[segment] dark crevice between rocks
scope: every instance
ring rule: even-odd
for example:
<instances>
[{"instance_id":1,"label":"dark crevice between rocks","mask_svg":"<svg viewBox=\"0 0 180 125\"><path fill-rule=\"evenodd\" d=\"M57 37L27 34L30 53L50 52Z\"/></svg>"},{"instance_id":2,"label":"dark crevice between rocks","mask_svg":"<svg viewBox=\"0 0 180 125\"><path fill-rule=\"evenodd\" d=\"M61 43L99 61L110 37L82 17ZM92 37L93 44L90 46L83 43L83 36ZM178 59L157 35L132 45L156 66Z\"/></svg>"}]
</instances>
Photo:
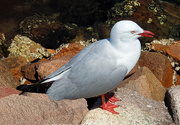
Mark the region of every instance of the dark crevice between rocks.
<instances>
[{"instance_id":1,"label":"dark crevice between rocks","mask_svg":"<svg viewBox=\"0 0 180 125\"><path fill-rule=\"evenodd\" d=\"M98 99L98 97L94 97L92 98L85 98L87 102L88 106L89 111L91 108L92 110L93 105L95 104Z\"/></svg>"},{"instance_id":2,"label":"dark crevice between rocks","mask_svg":"<svg viewBox=\"0 0 180 125\"><path fill-rule=\"evenodd\" d=\"M170 115L174 122L173 113L171 107L171 98L170 94L166 91L164 100L165 104L165 105L167 108Z\"/></svg>"}]
</instances>

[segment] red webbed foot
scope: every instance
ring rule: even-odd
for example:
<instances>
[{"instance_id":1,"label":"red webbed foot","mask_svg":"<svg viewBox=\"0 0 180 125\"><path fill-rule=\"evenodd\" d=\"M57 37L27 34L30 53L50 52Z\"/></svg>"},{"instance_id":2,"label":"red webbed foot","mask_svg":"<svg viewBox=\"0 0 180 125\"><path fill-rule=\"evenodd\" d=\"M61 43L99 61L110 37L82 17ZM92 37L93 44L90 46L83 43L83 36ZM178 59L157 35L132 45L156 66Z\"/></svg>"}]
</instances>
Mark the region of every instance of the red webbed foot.
<instances>
[{"instance_id":1,"label":"red webbed foot","mask_svg":"<svg viewBox=\"0 0 180 125\"><path fill-rule=\"evenodd\" d=\"M102 105L100 107L105 110L106 110L114 114L120 114L118 112L114 111L114 108L117 108L119 106L117 105L110 103L111 102L115 103L113 102L118 101L120 100L117 98L113 95L114 96L110 96L106 94L105 95L101 95L102 99ZM108 100L109 99L110 102L105 103L107 102L105 102L105 98L106 96Z\"/></svg>"}]
</instances>

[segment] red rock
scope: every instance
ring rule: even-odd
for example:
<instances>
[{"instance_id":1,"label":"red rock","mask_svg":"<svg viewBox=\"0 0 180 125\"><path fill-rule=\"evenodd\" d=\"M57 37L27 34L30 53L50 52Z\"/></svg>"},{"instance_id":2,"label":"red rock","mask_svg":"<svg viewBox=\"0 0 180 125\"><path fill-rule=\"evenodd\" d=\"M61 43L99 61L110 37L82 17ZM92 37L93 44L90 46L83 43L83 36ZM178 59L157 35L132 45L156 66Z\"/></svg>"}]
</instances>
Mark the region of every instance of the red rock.
<instances>
[{"instance_id":1,"label":"red rock","mask_svg":"<svg viewBox=\"0 0 180 125\"><path fill-rule=\"evenodd\" d=\"M69 61L72 57L73 56L62 56L62 57L52 60L40 62L28 64L22 67L21 70L23 74L24 77L29 80L36 81L42 80L43 78L49 75L61 67Z\"/></svg>"},{"instance_id":2,"label":"red rock","mask_svg":"<svg viewBox=\"0 0 180 125\"><path fill-rule=\"evenodd\" d=\"M175 85L180 85L180 77L177 73L176 75L177 81L176 80Z\"/></svg>"},{"instance_id":3,"label":"red rock","mask_svg":"<svg viewBox=\"0 0 180 125\"><path fill-rule=\"evenodd\" d=\"M180 45L169 45L169 49L167 49L167 54L178 62L180 63Z\"/></svg>"},{"instance_id":4,"label":"red rock","mask_svg":"<svg viewBox=\"0 0 180 125\"><path fill-rule=\"evenodd\" d=\"M3 64L1 60L0 62L0 85L8 86L14 88L16 88L20 83L18 81L13 75L10 71L10 69Z\"/></svg>"},{"instance_id":5,"label":"red rock","mask_svg":"<svg viewBox=\"0 0 180 125\"><path fill-rule=\"evenodd\" d=\"M163 54L166 54L168 49L170 48L167 46L165 46L161 44L153 44L155 43L152 44L150 49L152 49L154 51L159 52L163 52Z\"/></svg>"},{"instance_id":6,"label":"red rock","mask_svg":"<svg viewBox=\"0 0 180 125\"><path fill-rule=\"evenodd\" d=\"M11 95L12 94L19 94L22 92L20 91L19 91L10 87L5 86L1 85L0 86L0 98Z\"/></svg>"},{"instance_id":7,"label":"red rock","mask_svg":"<svg viewBox=\"0 0 180 125\"><path fill-rule=\"evenodd\" d=\"M130 77L126 79L122 82L121 83L118 87L120 88L121 87L125 87L130 89L133 90L137 91L137 92L146 97L152 99L159 101L163 101L164 100L164 96L166 91L165 87L163 87L161 83L150 70L146 67L143 67L136 72Z\"/></svg>"},{"instance_id":8,"label":"red rock","mask_svg":"<svg viewBox=\"0 0 180 125\"><path fill-rule=\"evenodd\" d=\"M172 86L173 80L173 70L171 66L171 64L168 58L165 56L159 53L149 52L142 52L140 57L139 62L138 62L141 67L145 66L149 68L162 84L164 86L167 88L171 86Z\"/></svg>"},{"instance_id":9,"label":"red rock","mask_svg":"<svg viewBox=\"0 0 180 125\"><path fill-rule=\"evenodd\" d=\"M155 51L160 52L164 52L162 53L166 55L167 54L178 62L180 63L180 45L178 44L179 45L175 44L174 44L167 46L166 46L159 44L152 44L151 47L152 50Z\"/></svg>"},{"instance_id":10,"label":"red rock","mask_svg":"<svg viewBox=\"0 0 180 125\"><path fill-rule=\"evenodd\" d=\"M23 75L26 79L34 81L37 80L36 75L36 67L38 66L35 66L39 63L30 63L32 64L28 64L24 66L22 66L21 71Z\"/></svg>"},{"instance_id":11,"label":"red rock","mask_svg":"<svg viewBox=\"0 0 180 125\"><path fill-rule=\"evenodd\" d=\"M84 48L86 47L84 46L79 43L69 43L68 47L61 48L63 49L59 51L61 52L59 52L55 55L53 59L58 58L62 56L75 56L78 52Z\"/></svg>"},{"instance_id":12,"label":"red rock","mask_svg":"<svg viewBox=\"0 0 180 125\"><path fill-rule=\"evenodd\" d=\"M19 80L19 79L22 75L21 71L21 67L25 65L26 63L26 59L23 57L8 57L10 58L6 58L2 60L3 64L7 66L5 67L8 67L13 75L14 75L17 80Z\"/></svg>"},{"instance_id":13,"label":"red rock","mask_svg":"<svg viewBox=\"0 0 180 125\"><path fill-rule=\"evenodd\" d=\"M44 78L57 70L68 62L69 62L69 60L74 56L61 56L61 57L56 59L44 62L39 63L37 67L37 74L40 80L42 80Z\"/></svg>"},{"instance_id":14,"label":"red rock","mask_svg":"<svg viewBox=\"0 0 180 125\"><path fill-rule=\"evenodd\" d=\"M49 53L54 54L55 52L55 50L51 49L46 49Z\"/></svg>"},{"instance_id":15,"label":"red rock","mask_svg":"<svg viewBox=\"0 0 180 125\"><path fill-rule=\"evenodd\" d=\"M87 106L85 99L70 100L54 101L53 102L49 100L46 94L34 94L33 96L27 97L29 96L17 95L11 95L0 99L0 119L0 124L3 125L12 125L16 124L23 125L27 125L34 124L32 125L57 124L79 124L85 115L88 111Z\"/></svg>"}]
</instances>

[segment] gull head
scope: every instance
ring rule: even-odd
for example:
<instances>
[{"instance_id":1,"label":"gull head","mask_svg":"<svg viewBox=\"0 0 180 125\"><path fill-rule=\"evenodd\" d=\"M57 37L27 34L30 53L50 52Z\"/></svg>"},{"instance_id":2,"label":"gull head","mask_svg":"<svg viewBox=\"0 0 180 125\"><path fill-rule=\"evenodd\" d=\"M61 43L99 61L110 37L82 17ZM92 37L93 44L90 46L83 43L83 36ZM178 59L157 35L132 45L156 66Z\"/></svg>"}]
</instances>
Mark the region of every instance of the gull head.
<instances>
[{"instance_id":1,"label":"gull head","mask_svg":"<svg viewBox=\"0 0 180 125\"><path fill-rule=\"evenodd\" d=\"M117 22L113 27L111 30L110 39L117 40L119 40L123 42L130 41L134 41L138 39L138 38L143 36L146 37L153 37L154 33L150 32L152 31L143 30L139 25L132 21L128 20L124 20Z\"/></svg>"}]
</instances>

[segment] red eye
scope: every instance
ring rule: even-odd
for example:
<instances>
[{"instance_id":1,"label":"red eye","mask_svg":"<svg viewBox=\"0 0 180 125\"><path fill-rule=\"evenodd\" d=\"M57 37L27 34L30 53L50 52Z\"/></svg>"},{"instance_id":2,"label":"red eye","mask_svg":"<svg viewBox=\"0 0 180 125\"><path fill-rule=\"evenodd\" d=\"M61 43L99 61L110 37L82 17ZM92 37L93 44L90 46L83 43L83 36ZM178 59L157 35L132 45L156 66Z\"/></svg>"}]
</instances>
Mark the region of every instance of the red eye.
<instances>
[{"instance_id":1,"label":"red eye","mask_svg":"<svg viewBox=\"0 0 180 125\"><path fill-rule=\"evenodd\" d=\"M136 31L131 31L131 34L134 34L135 32Z\"/></svg>"}]
</instances>

